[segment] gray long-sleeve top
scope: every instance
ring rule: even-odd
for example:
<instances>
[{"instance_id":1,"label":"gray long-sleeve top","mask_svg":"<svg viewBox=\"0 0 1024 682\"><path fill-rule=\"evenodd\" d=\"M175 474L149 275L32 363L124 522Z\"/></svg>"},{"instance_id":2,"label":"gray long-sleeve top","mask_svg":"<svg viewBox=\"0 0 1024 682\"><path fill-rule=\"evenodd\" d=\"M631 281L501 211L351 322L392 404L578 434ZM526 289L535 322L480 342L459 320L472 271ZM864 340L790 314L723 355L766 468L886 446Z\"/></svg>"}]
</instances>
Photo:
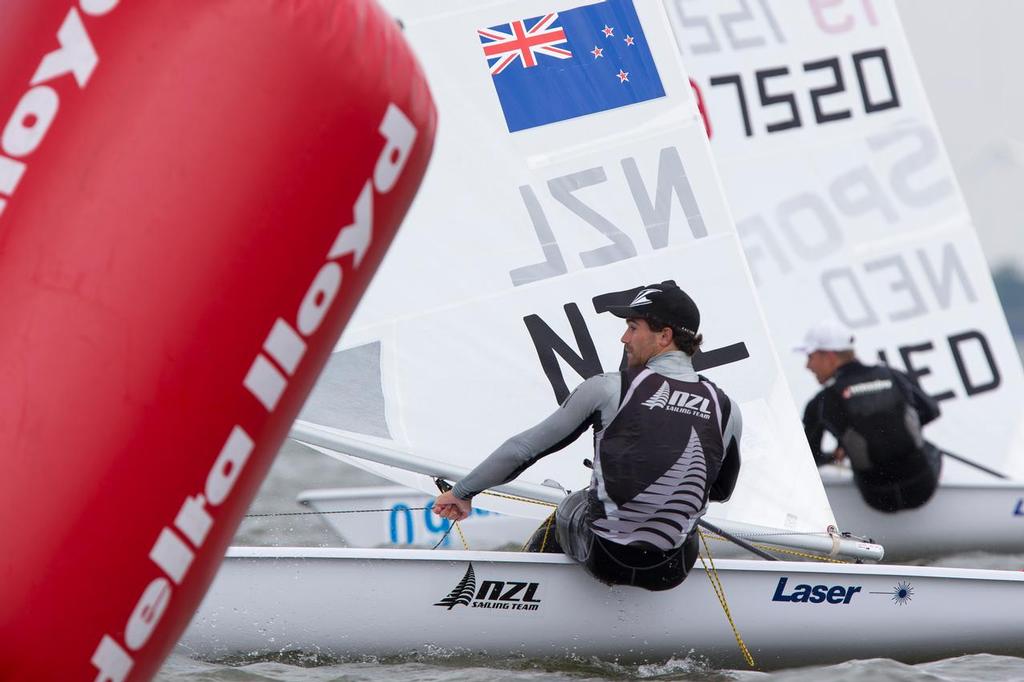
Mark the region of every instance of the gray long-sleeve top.
<instances>
[{"instance_id":1,"label":"gray long-sleeve top","mask_svg":"<svg viewBox=\"0 0 1024 682\"><path fill-rule=\"evenodd\" d=\"M594 376L586 380L576 388L558 409L538 424L508 439L452 488L453 495L461 499L468 499L485 490L512 480L540 458L565 447L576 439L592 424L597 432L607 426L618 411L621 397L621 376L618 371ZM673 379L696 382L699 378L693 367L691 357L680 351L672 351L653 357L646 366L657 373ZM738 465L738 447L742 430L742 419L737 404L730 398L730 407L723 429L723 437L727 453L733 451Z\"/></svg>"}]
</instances>

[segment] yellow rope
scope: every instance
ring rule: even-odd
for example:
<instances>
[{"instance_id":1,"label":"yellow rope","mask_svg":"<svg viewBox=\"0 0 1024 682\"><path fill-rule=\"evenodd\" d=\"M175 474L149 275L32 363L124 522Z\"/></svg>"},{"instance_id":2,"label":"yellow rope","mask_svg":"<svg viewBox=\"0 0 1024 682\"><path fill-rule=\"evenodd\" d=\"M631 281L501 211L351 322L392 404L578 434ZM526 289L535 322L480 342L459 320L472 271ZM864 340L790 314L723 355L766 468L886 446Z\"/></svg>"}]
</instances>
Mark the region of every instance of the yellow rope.
<instances>
[{"instance_id":1,"label":"yellow rope","mask_svg":"<svg viewBox=\"0 0 1024 682\"><path fill-rule=\"evenodd\" d=\"M725 593L713 561L711 553L704 532L697 530L704 545L708 560L705 563L704 553L699 554L702 564L723 609L741 651L747 663L751 668L755 668L755 662L741 636L735 623L725 597ZM708 565L710 562L710 570Z\"/></svg>"},{"instance_id":2,"label":"yellow rope","mask_svg":"<svg viewBox=\"0 0 1024 682\"><path fill-rule=\"evenodd\" d=\"M505 499L522 502L535 504L552 508L556 508L558 504L523 497L489 491L483 491L480 495L488 495ZM545 532L539 552L543 552L548 538L552 522L554 518L554 512L546 519ZM529 538L522 547L521 551L526 551L529 544Z\"/></svg>"},{"instance_id":3,"label":"yellow rope","mask_svg":"<svg viewBox=\"0 0 1024 682\"><path fill-rule=\"evenodd\" d=\"M558 505L548 502L536 500L528 498L487 491L480 494L484 494L516 501L531 503L554 508ZM453 524L459 536L465 550L469 550L469 545L462 531L460 523L456 521ZM551 523L554 515L552 514L548 519L544 537L542 541L542 545L541 552L546 544ZM444 487L441 492L444 492ZM524 545L524 551L526 546Z\"/></svg>"},{"instance_id":4,"label":"yellow rope","mask_svg":"<svg viewBox=\"0 0 1024 682\"><path fill-rule=\"evenodd\" d=\"M816 554L807 553L787 548L784 548L773 545L753 542L750 543L756 547L768 551L787 554L811 560L841 564L848 564L852 562ZM708 534L704 537L710 537L715 540L724 541L728 539L712 534Z\"/></svg>"},{"instance_id":5,"label":"yellow rope","mask_svg":"<svg viewBox=\"0 0 1024 682\"><path fill-rule=\"evenodd\" d=\"M463 546L464 550L469 550L469 546L461 528L460 522L456 521L453 524L459 536Z\"/></svg>"},{"instance_id":6,"label":"yellow rope","mask_svg":"<svg viewBox=\"0 0 1024 682\"><path fill-rule=\"evenodd\" d=\"M485 491L480 495L488 495L511 500L535 504L554 508L558 505L554 503L506 494L489 491Z\"/></svg>"},{"instance_id":7,"label":"yellow rope","mask_svg":"<svg viewBox=\"0 0 1024 682\"><path fill-rule=\"evenodd\" d=\"M555 514L551 513L544 522L544 535L541 542L541 545L537 552L544 552L552 524L555 518ZM527 551L534 534L536 533L530 535L530 536L523 545L520 551Z\"/></svg>"},{"instance_id":8,"label":"yellow rope","mask_svg":"<svg viewBox=\"0 0 1024 682\"><path fill-rule=\"evenodd\" d=\"M547 540L549 536L551 527L555 519L555 513L553 512L548 518L545 529L545 534L541 544L541 552L544 552L546 545Z\"/></svg>"},{"instance_id":9,"label":"yellow rope","mask_svg":"<svg viewBox=\"0 0 1024 682\"><path fill-rule=\"evenodd\" d=\"M492 496L515 501L535 504L552 508L557 508L557 504L518 496L489 491L485 491L479 494ZM554 519L554 512L547 517L545 524L545 533L539 551L543 553L549 535L551 526ZM530 541L529 537L522 547L520 551L526 551Z\"/></svg>"},{"instance_id":10,"label":"yellow rope","mask_svg":"<svg viewBox=\"0 0 1024 682\"><path fill-rule=\"evenodd\" d=\"M734 636L747 663L752 668L756 666L755 662L740 634L727 603L724 590L715 567L705 535L702 531L698 531L703 542L710 566L705 561L703 553L699 555L703 566L732 629ZM486 494L507 499L553 507L557 507L557 504L489 491L481 494ZM552 523L555 515L551 513L545 523L545 531L540 550L542 553L546 545ZM814 558L814 555L806 555L796 552L791 553ZM529 543L529 539L523 546L524 552Z\"/></svg>"},{"instance_id":11,"label":"yellow rope","mask_svg":"<svg viewBox=\"0 0 1024 682\"><path fill-rule=\"evenodd\" d=\"M460 522L456 521L452 523L461 541L464 550L469 550L469 546L461 527ZM452 486L442 479L438 478L434 478L435 482L439 490L443 493L451 490Z\"/></svg>"}]
</instances>

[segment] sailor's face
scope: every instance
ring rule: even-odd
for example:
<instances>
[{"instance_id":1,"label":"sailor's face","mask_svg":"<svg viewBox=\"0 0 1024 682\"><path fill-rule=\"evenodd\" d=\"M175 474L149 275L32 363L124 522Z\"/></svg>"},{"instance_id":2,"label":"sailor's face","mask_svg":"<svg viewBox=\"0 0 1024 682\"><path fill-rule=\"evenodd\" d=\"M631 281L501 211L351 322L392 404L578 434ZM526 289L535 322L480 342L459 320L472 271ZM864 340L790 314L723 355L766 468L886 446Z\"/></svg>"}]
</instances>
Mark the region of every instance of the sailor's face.
<instances>
[{"instance_id":1,"label":"sailor's face","mask_svg":"<svg viewBox=\"0 0 1024 682\"><path fill-rule=\"evenodd\" d=\"M661 351L659 340L660 334L651 330L646 320L639 318L628 318L626 331L620 339L624 346L627 358L627 366L631 368L644 366L653 357Z\"/></svg>"},{"instance_id":2,"label":"sailor's face","mask_svg":"<svg viewBox=\"0 0 1024 682\"><path fill-rule=\"evenodd\" d=\"M824 384L832 375L836 368L836 353L828 351L815 351L807 355L807 360L806 367L813 373L819 384Z\"/></svg>"}]
</instances>

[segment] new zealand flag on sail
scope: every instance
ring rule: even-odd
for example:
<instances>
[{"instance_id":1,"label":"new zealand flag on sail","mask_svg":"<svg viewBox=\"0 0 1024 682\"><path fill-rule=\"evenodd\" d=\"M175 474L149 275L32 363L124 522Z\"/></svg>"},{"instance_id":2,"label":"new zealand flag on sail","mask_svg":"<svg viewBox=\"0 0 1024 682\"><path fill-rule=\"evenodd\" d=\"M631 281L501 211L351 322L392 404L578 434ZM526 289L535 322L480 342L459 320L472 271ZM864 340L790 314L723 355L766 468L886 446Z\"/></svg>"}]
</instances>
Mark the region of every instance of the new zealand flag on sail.
<instances>
[{"instance_id":1,"label":"new zealand flag on sail","mask_svg":"<svg viewBox=\"0 0 1024 682\"><path fill-rule=\"evenodd\" d=\"M608 0L602 2L477 30L510 133L664 96L662 84L631 0Z\"/></svg>"}]
</instances>

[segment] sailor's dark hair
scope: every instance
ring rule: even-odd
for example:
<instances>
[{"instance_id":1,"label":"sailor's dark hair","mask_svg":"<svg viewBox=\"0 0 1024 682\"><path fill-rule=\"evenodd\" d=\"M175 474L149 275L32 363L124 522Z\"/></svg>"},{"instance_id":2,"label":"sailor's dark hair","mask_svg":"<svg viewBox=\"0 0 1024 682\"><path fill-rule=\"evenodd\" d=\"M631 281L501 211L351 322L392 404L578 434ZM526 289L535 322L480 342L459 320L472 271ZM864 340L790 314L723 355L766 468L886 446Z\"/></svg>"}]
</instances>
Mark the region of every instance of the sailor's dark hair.
<instances>
[{"instance_id":1,"label":"sailor's dark hair","mask_svg":"<svg viewBox=\"0 0 1024 682\"><path fill-rule=\"evenodd\" d=\"M657 318L649 315L645 315L640 318L644 319L650 329L655 332L659 332L667 327L671 328L673 333L673 341L678 349L691 356L697 352L703 342L703 337L701 333L693 334L691 331L676 327L664 322Z\"/></svg>"}]
</instances>

